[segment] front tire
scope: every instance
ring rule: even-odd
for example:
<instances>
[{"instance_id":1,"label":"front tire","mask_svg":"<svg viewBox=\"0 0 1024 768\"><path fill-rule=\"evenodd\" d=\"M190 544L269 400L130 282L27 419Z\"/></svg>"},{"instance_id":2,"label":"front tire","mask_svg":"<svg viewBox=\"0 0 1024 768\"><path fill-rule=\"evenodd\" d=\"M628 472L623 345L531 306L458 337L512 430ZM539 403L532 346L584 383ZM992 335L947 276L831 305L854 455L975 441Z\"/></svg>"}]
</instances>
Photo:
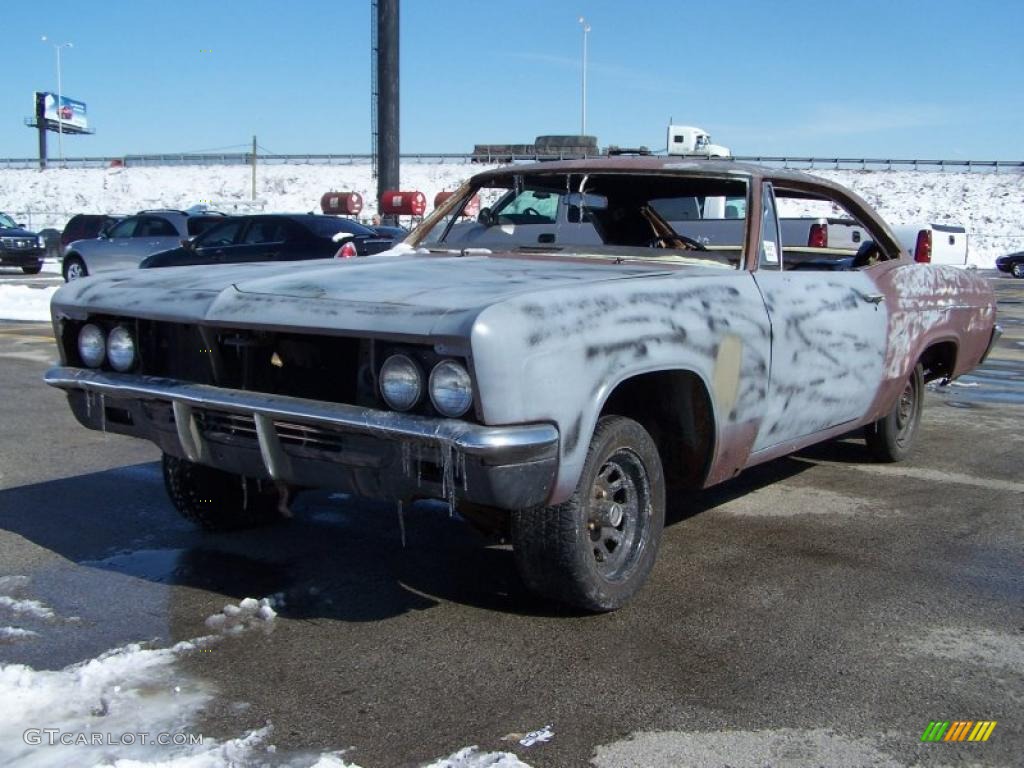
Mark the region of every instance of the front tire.
<instances>
[{"instance_id":1,"label":"front tire","mask_svg":"<svg viewBox=\"0 0 1024 768\"><path fill-rule=\"evenodd\" d=\"M1024 262L1018 262L1013 264L1011 271L1013 277L1020 279L1024 279Z\"/></svg>"},{"instance_id":2,"label":"front tire","mask_svg":"<svg viewBox=\"0 0 1024 768\"><path fill-rule=\"evenodd\" d=\"M279 519L276 490L272 485L266 489L256 480L164 454L162 463L165 488L170 499L181 516L208 531L225 531L260 526Z\"/></svg>"},{"instance_id":3,"label":"front tire","mask_svg":"<svg viewBox=\"0 0 1024 768\"><path fill-rule=\"evenodd\" d=\"M889 463L902 461L910 454L918 431L923 407L924 391L924 381L923 366L918 363L905 383L904 389L893 408L887 415L865 428L864 432L868 448L876 460Z\"/></svg>"},{"instance_id":4,"label":"front tire","mask_svg":"<svg viewBox=\"0 0 1024 768\"><path fill-rule=\"evenodd\" d=\"M38 264L33 266L23 266L22 270L24 274L34 275L40 273L43 267L42 262Z\"/></svg>"},{"instance_id":5,"label":"front tire","mask_svg":"<svg viewBox=\"0 0 1024 768\"><path fill-rule=\"evenodd\" d=\"M517 567L527 587L543 596L592 612L608 612L622 607L642 586L653 567L665 517L665 483L659 452L649 433L637 422L621 416L607 416L600 419L594 433L577 488L572 497L562 504L519 511L512 515L512 540Z\"/></svg>"},{"instance_id":6,"label":"front tire","mask_svg":"<svg viewBox=\"0 0 1024 768\"><path fill-rule=\"evenodd\" d=\"M63 266L63 276L66 282L70 282L74 280L79 279L88 275L88 271L84 263L80 257L76 256L69 256L64 259Z\"/></svg>"}]
</instances>

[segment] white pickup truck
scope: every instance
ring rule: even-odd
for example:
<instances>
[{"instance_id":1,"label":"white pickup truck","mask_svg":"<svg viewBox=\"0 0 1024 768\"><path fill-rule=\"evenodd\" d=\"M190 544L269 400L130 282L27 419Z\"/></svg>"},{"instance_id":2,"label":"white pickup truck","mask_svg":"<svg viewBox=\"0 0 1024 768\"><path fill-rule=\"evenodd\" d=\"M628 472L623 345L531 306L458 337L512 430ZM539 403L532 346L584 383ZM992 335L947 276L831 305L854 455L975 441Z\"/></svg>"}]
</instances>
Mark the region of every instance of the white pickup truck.
<instances>
[{"instance_id":1,"label":"white pickup truck","mask_svg":"<svg viewBox=\"0 0 1024 768\"><path fill-rule=\"evenodd\" d=\"M968 237L964 227L933 224L924 225L898 225L891 228L915 261L919 263L929 263L939 265L966 266L968 251Z\"/></svg>"}]
</instances>

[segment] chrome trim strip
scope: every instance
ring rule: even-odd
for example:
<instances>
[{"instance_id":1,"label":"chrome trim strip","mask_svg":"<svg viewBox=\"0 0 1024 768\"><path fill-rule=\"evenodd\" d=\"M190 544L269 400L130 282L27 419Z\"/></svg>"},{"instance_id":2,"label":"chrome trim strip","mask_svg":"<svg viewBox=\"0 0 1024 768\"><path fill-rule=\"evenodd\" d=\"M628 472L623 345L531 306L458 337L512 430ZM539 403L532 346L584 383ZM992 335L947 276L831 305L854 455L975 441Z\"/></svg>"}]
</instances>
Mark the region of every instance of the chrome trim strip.
<instances>
[{"instance_id":1,"label":"chrome trim strip","mask_svg":"<svg viewBox=\"0 0 1024 768\"><path fill-rule=\"evenodd\" d=\"M280 481L286 481L291 479L291 470L289 458L284 451L277 434L273 420L270 416L260 413L254 413L254 419L258 443L265 467L273 480Z\"/></svg>"},{"instance_id":2,"label":"chrome trim strip","mask_svg":"<svg viewBox=\"0 0 1024 768\"><path fill-rule=\"evenodd\" d=\"M192 407L184 402L172 401L172 406L176 429L183 452L190 461L202 463L207 456L205 441L198 427Z\"/></svg>"},{"instance_id":3,"label":"chrome trim strip","mask_svg":"<svg viewBox=\"0 0 1024 768\"><path fill-rule=\"evenodd\" d=\"M979 365L985 362L1001 336L1003 332L1002 326L994 324L992 333L988 345L979 361Z\"/></svg>"},{"instance_id":4,"label":"chrome trim strip","mask_svg":"<svg viewBox=\"0 0 1024 768\"><path fill-rule=\"evenodd\" d=\"M441 445L450 445L465 453L502 463L533 461L557 457L559 435L555 425L542 423L490 427L447 418L435 418L286 396L216 387L164 378L134 374L122 374L68 367L54 367L45 373L44 382L57 388L93 392L116 398L134 398L169 402L179 410L184 406L207 408L298 423L330 427L395 440L408 439ZM195 450L203 450L206 445L196 445Z\"/></svg>"}]
</instances>

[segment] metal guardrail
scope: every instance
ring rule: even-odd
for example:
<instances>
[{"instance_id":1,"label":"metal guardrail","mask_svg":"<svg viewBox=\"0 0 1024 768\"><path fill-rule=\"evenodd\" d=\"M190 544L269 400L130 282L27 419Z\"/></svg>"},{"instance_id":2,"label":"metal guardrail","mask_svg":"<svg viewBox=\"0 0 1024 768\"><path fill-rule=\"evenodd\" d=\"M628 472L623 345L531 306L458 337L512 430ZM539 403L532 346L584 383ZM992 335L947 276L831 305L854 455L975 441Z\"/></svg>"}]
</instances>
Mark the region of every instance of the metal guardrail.
<instances>
[{"instance_id":1,"label":"metal guardrail","mask_svg":"<svg viewBox=\"0 0 1024 768\"><path fill-rule=\"evenodd\" d=\"M735 156L735 160L797 169L870 170L905 168L912 170L949 170L993 172L1024 172L1024 161L994 160L854 158L835 157L755 156ZM64 167L76 168L122 166L127 167L230 165L246 165L252 162L252 153L171 153L161 154L64 158ZM423 163L428 162L443 162L496 164L505 162L579 158L584 156L576 155L529 154L525 155L488 155L469 153L406 153L401 156L403 162ZM302 153L296 154L257 154L257 161L262 164L314 164L339 165L370 164L370 153ZM0 168L38 168L37 158L0 158ZM50 159L50 168L56 167L60 161Z\"/></svg>"}]
</instances>

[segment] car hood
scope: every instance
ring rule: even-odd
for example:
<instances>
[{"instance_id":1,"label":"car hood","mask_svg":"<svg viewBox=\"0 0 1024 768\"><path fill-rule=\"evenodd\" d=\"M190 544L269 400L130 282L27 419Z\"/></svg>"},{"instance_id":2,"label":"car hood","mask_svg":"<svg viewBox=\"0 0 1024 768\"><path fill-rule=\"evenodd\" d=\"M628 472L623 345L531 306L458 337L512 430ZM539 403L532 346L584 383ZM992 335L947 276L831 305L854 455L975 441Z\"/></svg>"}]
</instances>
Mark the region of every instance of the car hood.
<instances>
[{"instance_id":1,"label":"car hood","mask_svg":"<svg viewBox=\"0 0 1024 768\"><path fill-rule=\"evenodd\" d=\"M23 228L0 228L0 237L28 237L33 238L38 237L36 233Z\"/></svg>"},{"instance_id":2,"label":"car hood","mask_svg":"<svg viewBox=\"0 0 1024 768\"><path fill-rule=\"evenodd\" d=\"M439 255L396 249L383 255L345 260L181 267L124 271L98 278L92 277L70 283L56 292L51 305L54 314L81 318L93 312L225 326L409 335L468 335L474 318L487 307L519 295L607 281L666 275L664 270L642 265L613 264L502 255Z\"/></svg>"}]
</instances>

